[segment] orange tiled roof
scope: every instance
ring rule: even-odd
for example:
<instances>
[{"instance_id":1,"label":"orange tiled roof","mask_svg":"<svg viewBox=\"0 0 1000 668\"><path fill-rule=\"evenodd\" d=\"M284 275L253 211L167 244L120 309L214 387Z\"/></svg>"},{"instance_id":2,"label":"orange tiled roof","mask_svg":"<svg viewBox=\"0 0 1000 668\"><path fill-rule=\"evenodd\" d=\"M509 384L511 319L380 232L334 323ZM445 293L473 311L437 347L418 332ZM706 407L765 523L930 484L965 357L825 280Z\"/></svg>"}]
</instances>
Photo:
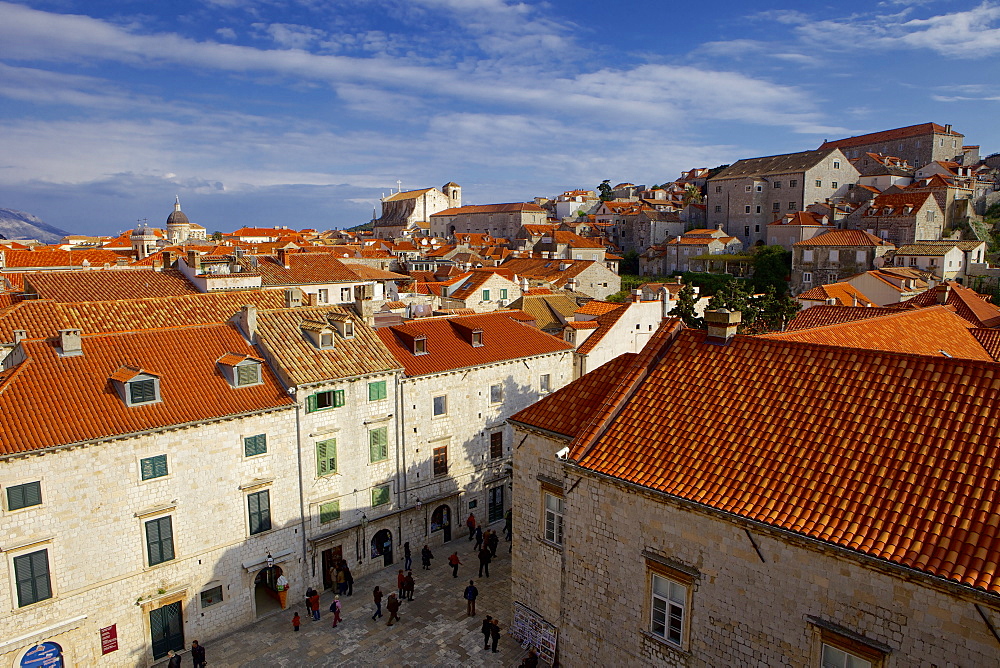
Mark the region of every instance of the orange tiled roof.
<instances>
[{"instance_id":1,"label":"orange tiled roof","mask_svg":"<svg viewBox=\"0 0 1000 668\"><path fill-rule=\"evenodd\" d=\"M935 306L916 310L909 309L878 317L819 327L761 335L766 338L816 343L864 349L903 352L922 355L941 356L987 361L994 359L970 331L969 323L955 314L951 307Z\"/></svg>"},{"instance_id":2,"label":"orange tiled roof","mask_svg":"<svg viewBox=\"0 0 1000 668\"><path fill-rule=\"evenodd\" d=\"M846 306L875 306L873 302L851 284L846 282L839 282L818 286L798 295L796 299L805 300L825 301L832 298L837 300L837 305Z\"/></svg>"},{"instance_id":3,"label":"orange tiled roof","mask_svg":"<svg viewBox=\"0 0 1000 668\"><path fill-rule=\"evenodd\" d=\"M276 257L262 256L258 259L257 266L252 268L244 264L246 271L260 273L263 286L284 286L359 281L358 275L351 266L345 264L329 253L290 253L285 256L290 268L285 268Z\"/></svg>"},{"instance_id":4,"label":"orange tiled roof","mask_svg":"<svg viewBox=\"0 0 1000 668\"><path fill-rule=\"evenodd\" d=\"M7 250L0 249L4 254L4 263L7 268L19 268L80 267L89 266L95 268L100 268L107 264L114 267L121 256L113 251L89 248L69 251L65 250L53 250L29 251Z\"/></svg>"},{"instance_id":5,"label":"orange tiled roof","mask_svg":"<svg viewBox=\"0 0 1000 668\"><path fill-rule=\"evenodd\" d=\"M596 320L582 321L571 321L566 323L566 326L574 330L595 329L600 328L600 323Z\"/></svg>"},{"instance_id":6,"label":"orange tiled roof","mask_svg":"<svg viewBox=\"0 0 1000 668\"><path fill-rule=\"evenodd\" d=\"M0 453L5 455L135 433L148 430L292 406L293 402L265 364L262 368L263 384L233 389L218 368L217 360L229 351L252 355L255 351L231 325L216 324L182 328L83 336L81 356L58 357L56 339L22 341L27 360L0 375ZM159 378L162 402L129 408L120 398L109 379L125 367L146 370Z\"/></svg>"},{"instance_id":7,"label":"orange tiled roof","mask_svg":"<svg viewBox=\"0 0 1000 668\"><path fill-rule=\"evenodd\" d=\"M792 320L786 326L786 332L815 327L819 327L869 318L873 318L898 312L900 308L894 307L862 307L831 305L817 305L798 312Z\"/></svg>"},{"instance_id":8,"label":"orange tiled roof","mask_svg":"<svg viewBox=\"0 0 1000 668\"><path fill-rule=\"evenodd\" d=\"M846 229L834 229L805 240L795 242L793 246L891 246L892 244L874 235L862 230Z\"/></svg>"},{"instance_id":9,"label":"orange tiled roof","mask_svg":"<svg viewBox=\"0 0 1000 668\"><path fill-rule=\"evenodd\" d=\"M977 327L993 328L1000 327L1000 308L986 301L976 292L953 281L948 281L932 290L928 290L900 303L901 307L913 306L920 307L932 305L937 303L937 293L947 286L948 290L947 304L955 308L957 314Z\"/></svg>"},{"instance_id":10,"label":"orange tiled roof","mask_svg":"<svg viewBox=\"0 0 1000 668\"><path fill-rule=\"evenodd\" d=\"M825 141L819 149L836 148L847 148L910 138L930 134L946 134L945 128L935 123L923 123L904 127L831 141ZM965 137L961 134L951 130L950 135L958 137Z\"/></svg>"},{"instance_id":11,"label":"orange tiled roof","mask_svg":"<svg viewBox=\"0 0 1000 668\"><path fill-rule=\"evenodd\" d=\"M376 333L404 368L408 376L425 375L455 369L496 363L525 357L572 350L572 346L559 339L511 318L505 311L458 317L421 319L406 322L402 325L380 328ZM411 347L413 338L425 335L427 354L414 355ZM483 333L483 346L474 347L465 332L480 328Z\"/></svg>"},{"instance_id":12,"label":"orange tiled roof","mask_svg":"<svg viewBox=\"0 0 1000 668\"><path fill-rule=\"evenodd\" d=\"M516 202L514 203L506 203L482 205L471 205L451 208L432 214L431 217L452 216L467 214L490 213L529 212L534 212L539 213L545 210L532 202Z\"/></svg>"},{"instance_id":13,"label":"orange tiled roof","mask_svg":"<svg viewBox=\"0 0 1000 668\"><path fill-rule=\"evenodd\" d=\"M670 342L656 336L630 366L587 376L512 417L518 422L572 438L570 457L578 466L698 504L973 588L1000 593L1000 514L1000 480L997 476L996 435L1000 422L995 407L1000 399L1000 367L995 363L829 346L738 335L725 346L706 344L704 331L684 330ZM613 412L615 399L625 394L620 412ZM670 411L663 410L664 396L670 396ZM578 420L563 417L575 410Z\"/></svg>"},{"instance_id":14,"label":"orange tiled roof","mask_svg":"<svg viewBox=\"0 0 1000 668\"><path fill-rule=\"evenodd\" d=\"M67 303L78 302L132 300L137 298L177 296L195 294L199 291L178 271L167 271L159 272L137 269L45 272L34 273L26 277L26 291L36 293L43 299Z\"/></svg>"},{"instance_id":15,"label":"orange tiled roof","mask_svg":"<svg viewBox=\"0 0 1000 668\"><path fill-rule=\"evenodd\" d=\"M608 302L594 299L588 302L584 305L575 310L575 314L584 315L592 315L599 316L622 307L621 303Z\"/></svg>"},{"instance_id":16,"label":"orange tiled roof","mask_svg":"<svg viewBox=\"0 0 1000 668\"><path fill-rule=\"evenodd\" d=\"M581 273L597 262L590 260L556 260L529 258L516 258L512 257L503 263L502 268L510 271L519 276L539 280L546 280L555 287L562 287L571 278Z\"/></svg>"},{"instance_id":17,"label":"orange tiled roof","mask_svg":"<svg viewBox=\"0 0 1000 668\"><path fill-rule=\"evenodd\" d=\"M618 308L607 312L597 317L596 320L598 326L597 330L586 339L577 349L577 353L582 354L587 354L593 350L599 342L603 340L610 330L626 312L631 304L628 303L620 304Z\"/></svg>"}]
</instances>

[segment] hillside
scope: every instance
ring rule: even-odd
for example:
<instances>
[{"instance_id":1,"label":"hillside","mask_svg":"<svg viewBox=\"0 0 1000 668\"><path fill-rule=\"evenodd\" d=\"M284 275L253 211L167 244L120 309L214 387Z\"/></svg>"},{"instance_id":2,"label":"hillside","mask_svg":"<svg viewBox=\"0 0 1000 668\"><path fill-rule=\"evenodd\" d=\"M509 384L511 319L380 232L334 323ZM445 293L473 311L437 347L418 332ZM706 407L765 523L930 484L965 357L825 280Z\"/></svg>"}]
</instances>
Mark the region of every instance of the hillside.
<instances>
[{"instance_id":1,"label":"hillside","mask_svg":"<svg viewBox=\"0 0 1000 668\"><path fill-rule=\"evenodd\" d=\"M28 213L6 208L0 208L0 236L10 240L25 239L36 239L43 243L49 244L57 242L70 233L45 223L38 217Z\"/></svg>"}]
</instances>

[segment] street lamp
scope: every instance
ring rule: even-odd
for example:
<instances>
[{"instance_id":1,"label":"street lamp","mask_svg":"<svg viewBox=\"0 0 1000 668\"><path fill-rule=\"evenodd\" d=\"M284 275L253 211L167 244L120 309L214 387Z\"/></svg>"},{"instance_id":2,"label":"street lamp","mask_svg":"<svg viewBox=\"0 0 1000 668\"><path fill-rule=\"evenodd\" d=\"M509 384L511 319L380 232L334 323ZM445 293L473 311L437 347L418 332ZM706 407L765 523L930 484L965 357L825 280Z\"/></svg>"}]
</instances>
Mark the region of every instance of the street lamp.
<instances>
[{"instance_id":1,"label":"street lamp","mask_svg":"<svg viewBox=\"0 0 1000 668\"><path fill-rule=\"evenodd\" d=\"M268 568L272 568L274 565L274 561L272 556L268 551L266 558L266 563Z\"/></svg>"},{"instance_id":2,"label":"street lamp","mask_svg":"<svg viewBox=\"0 0 1000 668\"><path fill-rule=\"evenodd\" d=\"M423 505L418 496L415 503L415 508L419 511Z\"/></svg>"}]
</instances>

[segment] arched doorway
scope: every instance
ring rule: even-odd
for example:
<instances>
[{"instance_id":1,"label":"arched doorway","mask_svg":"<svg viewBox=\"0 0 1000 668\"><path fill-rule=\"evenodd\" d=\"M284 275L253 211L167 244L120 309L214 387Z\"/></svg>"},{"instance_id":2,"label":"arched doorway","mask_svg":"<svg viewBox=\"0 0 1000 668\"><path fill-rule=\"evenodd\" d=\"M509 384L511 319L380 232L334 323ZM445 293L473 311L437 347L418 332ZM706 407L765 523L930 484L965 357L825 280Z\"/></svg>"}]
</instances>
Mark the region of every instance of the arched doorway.
<instances>
[{"instance_id":1,"label":"arched doorway","mask_svg":"<svg viewBox=\"0 0 1000 668\"><path fill-rule=\"evenodd\" d=\"M61 646L53 642L43 642L26 651L18 665L21 668L64 668L64 664Z\"/></svg>"},{"instance_id":2,"label":"arched doorway","mask_svg":"<svg viewBox=\"0 0 1000 668\"><path fill-rule=\"evenodd\" d=\"M386 529L382 529L373 536L371 544L371 555L373 560L382 555L384 566L389 566L393 564L392 543L392 539L391 532Z\"/></svg>"},{"instance_id":3,"label":"arched doorway","mask_svg":"<svg viewBox=\"0 0 1000 668\"><path fill-rule=\"evenodd\" d=\"M259 570L254 579L254 597L256 613L258 618L282 609L281 596L284 592L279 590L278 579L282 574L282 570L278 565Z\"/></svg>"},{"instance_id":4,"label":"arched doorway","mask_svg":"<svg viewBox=\"0 0 1000 668\"><path fill-rule=\"evenodd\" d=\"M443 531L443 542L450 542L451 538L451 528L450 509L447 504L443 504L434 510L431 519L430 529L432 534L439 531Z\"/></svg>"}]
</instances>

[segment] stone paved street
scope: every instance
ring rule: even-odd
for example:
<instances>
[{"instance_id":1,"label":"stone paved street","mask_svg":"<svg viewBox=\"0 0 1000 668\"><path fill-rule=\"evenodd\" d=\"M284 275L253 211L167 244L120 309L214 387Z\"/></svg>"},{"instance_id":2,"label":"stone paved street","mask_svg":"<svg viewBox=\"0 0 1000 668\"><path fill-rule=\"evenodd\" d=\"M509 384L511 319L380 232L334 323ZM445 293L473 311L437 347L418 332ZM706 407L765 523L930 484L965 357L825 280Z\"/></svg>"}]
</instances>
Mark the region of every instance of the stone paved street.
<instances>
[{"instance_id":1,"label":"stone paved street","mask_svg":"<svg viewBox=\"0 0 1000 668\"><path fill-rule=\"evenodd\" d=\"M525 653L507 633L511 619L509 543L502 541L490 569L491 577L478 578L478 562L472 550L472 543L461 537L436 549L431 571L420 570L419 549L414 550L415 601L402 603L399 622L387 628L388 613L383 599L383 618L373 623L371 618L374 608L371 595L374 586L380 586L385 596L396 591L396 575L401 563L355 581L354 596L342 597L343 621L336 629L330 628L333 616L328 610L334 594L325 591L321 599L322 620L313 623L304 613L304 606L297 600L286 610L261 620L251 627L207 644L208 662L211 666L278 667L311 666L410 666L415 667L450 666L517 666ZM484 650L480 629L485 613L500 618L501 636L497 654ZM480 591L476 617L467 617L463 591L471 577ZM456 548L463 563L457 580L453 578L446 559ZM297 609L302 617L301 629L297 634L292 631L291 618ZM185 654L183 664L187 666L190 660Z\"/></svg>"}]
</instances>

